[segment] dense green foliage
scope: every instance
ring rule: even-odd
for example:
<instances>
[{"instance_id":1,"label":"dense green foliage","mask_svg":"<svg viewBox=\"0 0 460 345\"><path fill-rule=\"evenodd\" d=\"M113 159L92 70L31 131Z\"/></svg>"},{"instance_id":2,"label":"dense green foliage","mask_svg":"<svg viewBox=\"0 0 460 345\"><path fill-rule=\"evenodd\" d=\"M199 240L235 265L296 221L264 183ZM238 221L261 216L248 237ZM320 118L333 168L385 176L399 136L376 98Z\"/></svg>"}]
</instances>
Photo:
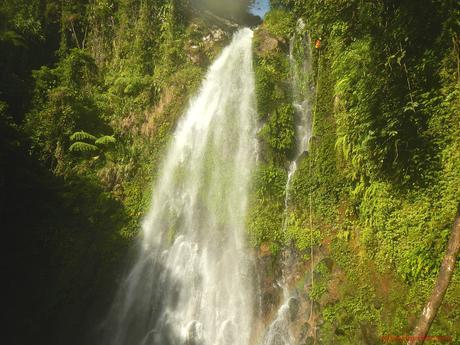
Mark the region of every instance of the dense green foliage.
<instances>
[{"instance_id":1,"label":"dense green foliage","mask_svg":"<svg viewBox=\"0 0 460 345\"><path fill-rule=\"evenodd\" d=\"M317 96L314 102L314 134L310 151L303 159L293 181L286 234L280 233L282 220L273 215L274 210L284 208L278 191L266 192L269 181L256 186L256 192L264 191L265 208L255 213L266 213L271 226L256 221L251 229L261 241L270 240L278 251L280 243L294 243L308 261L310 242L319 244L335 262L332 274L324 274L311 293L311 298L320 302L325 323L322 327L321 336L324 343L356 344L361 343L376 344L384 334L409 334L429 294L441 263L460 198L460 114L459 63L460 44L458 36L460 13L454 1L333 1L285 1L271 1L275 8L264 23L265 29L282 44L295 29L293 16L304 19L306 32L314 40L322 38L322 49L314 49L312 76ZM256 59L259 110L263 114L277 104L290 101L288 96L276 91L287 78L280 75L283 56L274 50ZM456 336L460 328L459 306L460 275L456 272L431 334ZM261 131L271 150L286 141L277 134L293 131L291 119L279 116L266 120L266 126L273 127L272 122L285 131ZM279 176L290 158L288 150L278 151L271 176ZM283 187L286 180L278 179L277 186ZM268 43L269 38L259 33L260 39ZM263 229L273 229L263 236Z\"/></svg>"},{"instance_id":2,"label":"dense green foliage","mask_svg":"<svg viewBox=\"0 0 460 345\"><path fill-rule=\"evenodd\" d=\"M324 344L377 344L381 335L409 334L433 285L446 245L455 212L460 202L460 40L460 11L455 1L272 0L272 8L254 36L257 105L261 127L259 132L260 154L247 221L251 244L269 249L276 259L285 247L295 247L305 264L309 264L311 244L320 248L334 264L315 266L316 282L308 296L321 307L321 338ZM85 344L83 330L96 329L112 297L114 284L152 193L149 189L171 133L192 92L197 89L206 67L224 45L229 33L213 35L217 23L210 24L189 6L194 3L233 19L243 20L248 14L240 9L252 1L228 2L164 0L96 0L74 1L42 0L4 0L0 6L0 218L8 245L2 265L6 276L8 332L5 337L11 344ZM288 53L289 41L300 17L305 23L305 31L313 41L322 38L321 50L313 50L311 80L314 121L310 151L302 157L291 185L289 207L285 209L287 169L295 151L295 124ZM457 270L431 332L460 339L460 275Z\"/></svg>"},{"instance_id":3,"label":"dense green foliage","mask_svg":"<svg viewBox=\"0 0 460 345\"><path fill-rule=\"evenodd\" d=\"M194 15L189 2L170 0L142 1L124 0L56 1L31 0L17 1L6 0L0 6L0 133L2 148L0 155L1 222L7 233L7 242L11 247L4 262L6 271L10 276L6 294L14 296L5 308L11 325L5 339L14 344L86 343L107 310L128 252L138 232L139 224L150 198L150 186L171 133L192 92L196 90L207 66L228 39L230 32L215 33L219 28Z\"/></svg>"},{"instance_id":4,"label":"dense green foliage","mask_svg":"<svg viewBox=\"0 0 460 345\"><path fill-rule=\"evenodd\" d=\"M256 174L248 224L250 237L254 246L266 241L275 254L283 243L281 231L284 213L285 186L287 175L283 165L286 161L286 157L290 156L295 144L294 115L289 79L289 62L286 57L285 47L281 46L277 40L270 37L269 25L265 24L272 18L271 22L276 23L276 30L282 33L289 28L289 22L275 20L282 13L275 13L275 15L269 15L266 22L256 32L254 41L255 57L254 65L255 69L257 104L259 116L262 126L259 135L262 162ZM266 45L267 40L271 43Z\"/></svg>"}]
</instances>

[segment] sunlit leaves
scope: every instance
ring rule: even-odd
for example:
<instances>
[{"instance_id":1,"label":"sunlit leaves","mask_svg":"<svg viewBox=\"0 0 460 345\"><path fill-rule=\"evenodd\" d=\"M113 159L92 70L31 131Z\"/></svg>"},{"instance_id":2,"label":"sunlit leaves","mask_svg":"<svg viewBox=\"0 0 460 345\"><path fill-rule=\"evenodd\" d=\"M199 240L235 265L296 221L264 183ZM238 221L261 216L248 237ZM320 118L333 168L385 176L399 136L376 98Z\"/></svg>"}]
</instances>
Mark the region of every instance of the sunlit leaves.
<instances>
[{"instance_id":1,"label":"sunlit leaves","mask_svg":"<svg viewBox=\"0 0 460 345\"><path fill-rule=\"evenodd\" d=\"M96 140L96 137L84 131L79 131L74 133L70 136L70 140L75 141L89 140L94 141Z\"/></svg>"},{"instance_id":2,"label":"sunlit leaves","mask_svg":"<svg viewBox=\"0 0 460 345\"><path fill-rule=\"evenodd\" d=\"M69 151L74 152L94 152L98 150L98 147L94 145L83 142L75 142L69 147Z\"/></svg>"},{"instance_id":3,"label":"sunlit leaves","mask_svg":"<svg viewBox=\"0 0 460 345\"><path fill-rule=\"evenodd\" d=\"M97 145L107 145L115 143L116 141L114 137L115 136L103 136L99 138L95 141L96 146Z\"/></svg>"}]
</instances>

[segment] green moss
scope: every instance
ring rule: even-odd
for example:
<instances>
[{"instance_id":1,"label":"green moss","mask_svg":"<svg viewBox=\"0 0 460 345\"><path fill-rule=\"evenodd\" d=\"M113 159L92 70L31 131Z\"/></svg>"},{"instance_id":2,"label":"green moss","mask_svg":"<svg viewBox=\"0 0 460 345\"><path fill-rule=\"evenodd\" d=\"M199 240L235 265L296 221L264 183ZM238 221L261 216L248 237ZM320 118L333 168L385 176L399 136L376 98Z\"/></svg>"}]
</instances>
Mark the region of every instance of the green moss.
<instances>
[{"instance_id":1,"label":"green moss","mask_svg":"<svg viewBox=\"0 0 460 345\"><path fill-rule=\"evenodd\" d=\"M254 44L255 57L254 62L256 85L257 108L260 119L263 125L259 133L259 139L262 148L261 153L263 163L257 167L248 217L248 230L251 241L254 246L259 246L264 242L268 243L273 254L277 254L287 239L283 231L285 189L287 178L287 173L285 165L293 151L295 142L294 110L292 106L292 97L289 84L289 64L288 57L281 47L277 37L273 37L273 32L277 31L283 37L288 34L278 27L278 21L266 21L262 27L255 31ZM268 41L270 49L264 49ZM283 25L287 30L287 21ZM278 13L281 17L286 13Z\"/></svg>"},{"instance_id":2,"label":"green moss","mask_svg":"<svg viewBox=\"0 0 460 345\"><path fill-rule=\"evenodd\" d=\"M292 14L288 11L281 9L275 8L267 13L264 19L264 25L270 33L272 35L278 38L289 38L293 32L295 27L295 20Z\"/></svg>"},{"instance_id":3,"label":"green moss","mask_svg":"<svg viewBox=\"0 0 460 345\"><path fill-rule=\"evenodd\" d=\"M446 2L442 7L431 3L422 10L414 0L392 6L379 2L364 4L357 1L338 1L326 4L316 0L301 2L280 0L282 7L303 18L312 39L322 37L322 48L314 51L313 70L317 95L314 106L314 136L309 154L303 159L293 180L289 232L300 250L308 245L308 220L311 205L314 230L321 232L320 241L326 245L344 278L337 301L327 301L328 294L320 284L313 292L316 297L322 296L327 303L324 307L326 343L374 343L383 334L410 334L413 326L408 320L418 317L431 290L442 260L456 210L460 202L458 191L460 171L452 167L459 164L459 128L458 59L458 43L451 44L455 31L452 19L459 14ZM456 334L460 328L458 315L452 312L452 306L458 303L454 294L445 297L445 303L432 329L433 334ZM454 277L450 288L457 292L458 283ZM387 292L382 291L381 285L387 285Z\"/></svg>"}]
</instances>

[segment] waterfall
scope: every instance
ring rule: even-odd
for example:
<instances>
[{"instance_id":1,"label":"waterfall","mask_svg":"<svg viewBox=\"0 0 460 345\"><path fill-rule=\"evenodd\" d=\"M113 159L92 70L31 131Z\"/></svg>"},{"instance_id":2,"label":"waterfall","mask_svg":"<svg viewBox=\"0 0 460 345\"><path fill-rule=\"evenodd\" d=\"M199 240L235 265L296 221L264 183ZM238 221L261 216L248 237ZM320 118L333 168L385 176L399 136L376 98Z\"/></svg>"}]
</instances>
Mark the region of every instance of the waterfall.
<instances>
[{"instance_id":1,"label":"waterfall","mask_svg":"<svg viewBox=\"0 0 460 345\"><path fill-rule=\"evenodd\" d=\"M287 181L285 187L285 204L282 228L283 233L285 233L288 225L288 218L291 184L300 160L309 147L310 140L312 136L312 118L311 99L312 91L309 79L311 75L311 43L308 36L304 34L305 28L304 22L300 19L297 23L296 30L290 41L289 52L290 69L293 101L293 106L295 111L296 129L295 127L296 145L296 149L294 158L289 164ZM287 283L287 275L286 271L292 267L292 258L287 247L282 263L281 261L282 275L281 280L279 283L283 293L283 302L281 306L278 310L277 315L268 328L262 343L264 345L293 345L295 340L290 331L290 323L295 316L299 307L299 302L296 297L290 293Z\"/></svg>"},{"instance_id":2,"label":"waterfall","mask_svg":"<svg viewBox=\"0 0 460 345\"><path fill-rule=\"evenodd\" d=\"M236 32L230 44L210 68L198 94L191 102L187 111L178 125L154 187L150 210L143 222L141 246L137 261L122 284L106 325L110 334L106 343L112 345L244 345L249 343L252 325L254 286L253 262L246 243L245 219L248 200L248 190L257 154L255 92L252 53L252 30L245 28Z\"/></svg>"},{"instance_id":3,"label":"waterfall","mask_svg":"<svg viewBox=\"0 0 460 345\"><path fill-rule=\"evenodd\" d=\"M295 111L296 127L296 149L294 157L290 164L288 174L288 178L286 186L286 194L285 207L288 208L289 199L290 185L293 177L297 169L297 164L303 153L308 150L312 133L312 119L311 98L312 92L310 79L312 70L311 62L312 60L311 44L309 36L304 34L305 24L301 18L297 23L296 30L290 41L289 52L293 105Z\"/></svg>"}]
</instances>

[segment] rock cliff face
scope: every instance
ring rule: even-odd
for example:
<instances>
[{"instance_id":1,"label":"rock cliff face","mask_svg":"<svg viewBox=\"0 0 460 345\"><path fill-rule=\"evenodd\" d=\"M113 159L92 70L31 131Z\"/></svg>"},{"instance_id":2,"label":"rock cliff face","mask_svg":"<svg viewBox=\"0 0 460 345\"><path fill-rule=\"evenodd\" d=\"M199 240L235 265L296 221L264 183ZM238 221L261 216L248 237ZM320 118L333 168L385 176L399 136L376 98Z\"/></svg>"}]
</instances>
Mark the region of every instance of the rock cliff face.
<instances>
[{"instance_id":1,"label":"rock cliff face","mask_svg":"<svg viewBox=\"0 0 460 345\"><path fill-rule=\"evenodd\" d=\"M257 42L255 50L257 56L268 57L272 54L280 53L283 52L287 57L288 51L288 45L285 38L281 37L277 37L273 35L263 26L259 26L256 30L256 40Z\"/></svg>"},{"instance_id":2,"label":"rock cliff face","mask_svg":"<svg viewBox=\"0 0 460 345\"><path fill-rule=\"evenodd\" d=\"M270 341L262 342L267 345L278 344L322 344L320 340L321 324L322 326L321 310L326 300L318 300L315 296L311 296L312 286L325 274L331 274L334 270L332 260L325 258L326 254L321 247L315 247L313 260L304 260L295 249L284 250L276 257L265 252L262 245L258 253L257 262L260 286L259 295L261 317L260 322L264 331L261 336L267 340L269 332L273 333ZM291 342L283 342L279 339L289 336ZM287 332L283 337L282 332ZM282 323L282 329L278 329Z\"/></svg>"},{"instance_id":3,"label":"rock cliff face","mask_svg":"<svg viewBox=\"0 0 460 345\"><path fill-rule=\"evenodd\" d=\"M230 39L232 32L234 31L234 27L225 27L224 29L215 25L210 25L205 31L201 31L198 23L191 24L190 30L198 35L198 41L189 40L185 47L189 61L194 64L203 67L209 65L211 59L214 57L221 46Z\"/></svg>"},{"instance_id":4,"label":"rock cliff face","mask_svg":"<svg viewBox=\"0 0 460 345\"><path fill-rule=\"evenodd\" d=\"M269 325L283 313L298 316L281 318L275 329L290 328L289 335L297 341L330 344L378 344L384 335L411 334L416 326L416 319L423 314L419 329L426 329L433 316L424 309L435 284L439 269L441 273L431 303L437 306L450 275L445 275L445 263L441 265L459 201L458 187L459 173L451 169L459 160L459 127L449 125L451 132L442 129L448 123L458 123L458 61L459 43L452 19L459 16L448 3L441 7L432 2L421 6L415 1L395 3L376 2L365 10L355 1L330 3L327 7L320 1L287 1L282 2L290 10L272 9L255 33L255 63L259 113L261 120L261 166L255 187L259 200L253 202L249 225L251 239L259 249L258 255L261 275L261 301L265 324ZM313 89L313 136L308 154L300 158L287 208L285 201L286 172L296 148L293 137L295 118L289 106L291 99L287 42L295 31L300 17L313 42L321 38L322 44L317 48L310 42L312 53L312 73L307 79ZM430 331L433 334L453 334L454 342L458 341L459 314L451 312L456 308L460 291L459 274L457 268ZM312 242L315 249L313 261L309 251ZM394 37L403 37L398 43Z\"/></svg>"},{"instance_id":5,"label":"rock cliff face","mask_svg":"<svg viewBox=\"0 0 460 345\"><path fill-rule=\"evenodd\" d=\"M313 286L321 274L318 270L319 266L328 272L333 269L331 264L324 269L325 249L317 245L311 251L309 247L302 251L297 249L288 239L284 238L279 250L274 250L274 241L268 241L258 244L257 259L260 287L259 296L262 328L261 343L266 345L279 344L319 344L319 327L321 323L320 315L321 303L312 293ZM274 109L261 107L260 111L264 127L279 118L279 112L276 108L283 104L287 107L293 100L292 68L290 68L289 45L287 38L281 34L273 32L266 25L262 25L255 30L255 44L254 48L256 71L259 83L259 98L263 98L263 103L268 102L267 98L276 98L277 102ZM284 170L289 164L292 154L275 155L270 147L270 138L262 137L262 156L264 160L263 164L278 165L280 170ZM289 224L289 193L290 183L284 184L284 202L277 201L282 218L275 226L275 230L281 238L287 235ZM269 76L265 74L275 70L280 74ZM297 163L301 161L307 154L300 154ZM292 125L292 132L297 127L293 120ZM298 152L300 148L293 149Z\"/></svg>"}]
</instances>

